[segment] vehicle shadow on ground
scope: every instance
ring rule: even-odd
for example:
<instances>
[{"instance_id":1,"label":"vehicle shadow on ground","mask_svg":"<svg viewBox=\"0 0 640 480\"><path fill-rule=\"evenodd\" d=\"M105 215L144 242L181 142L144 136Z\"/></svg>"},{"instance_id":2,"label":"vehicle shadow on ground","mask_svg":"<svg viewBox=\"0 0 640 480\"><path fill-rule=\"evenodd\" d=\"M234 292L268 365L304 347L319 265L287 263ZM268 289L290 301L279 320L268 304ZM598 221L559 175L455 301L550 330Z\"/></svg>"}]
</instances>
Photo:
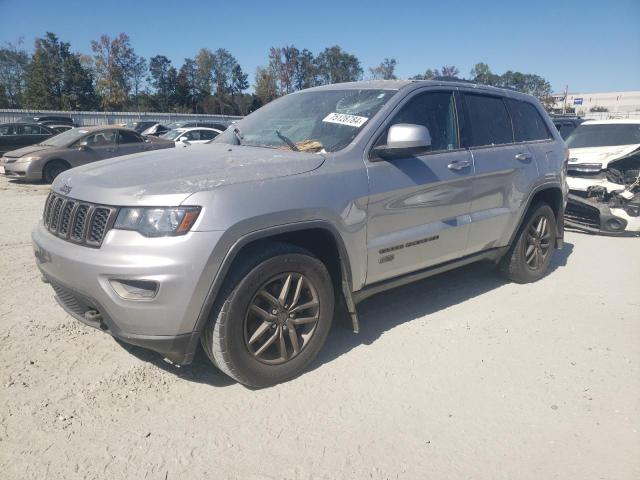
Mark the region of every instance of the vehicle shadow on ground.
<instances>
[{"instance_id":1,"label":"vehicle shadow on ground","mask_svg":"<svg viewBox=\"0 0 640 480\"><path fill-rule=\"evenodd\" d=\"M334 321L334 326L324 347L310 369L318 368L361 345L370 345L386 332L400 325L437 312L466 301L509 283L509 281L498 272L493 264L485 262L470 265L379 294L364 301L358 308L360 324L360 333L355 334L351 332L351 322L347 311L343 308L337 312ZM547 275L551 274L556 270L565 266L573 250L573 244L565 243L563 249L555 251Z\"/></svg>"},{"instance_id":2,"label":"vehicle shadow on ground","mask_svg":"<svg viewBox=\"0 0 640 480\"><path fill-rule=\"evenodd\" d=\"M326 343L319 355L307 371L313 370L332 361L360 345L370 345L385 332L405 323L439 311L471 299L508 283L506 279L496 271L495 266L489 263L479 263L470 265L379 294L363 302L358 308L360 323L360 334L354 334L351 330L351 320L344 306L337 310L332 330ZM232 385L234 381L214 367L200 347L192 364L184 366L177 366L167 362L157 353L138 347L119 342L120 346L139 359L149 363L184 380L220 387ZM556 269L564 267L573 250L573 244L565 243L563 250L556 251L547 274L552 274Z\"/></svg>"},{"instance_id":3,"label":"vehicle shadow on ground","mask_svg":"<svg viewBox=\"0 0 640 480\"><path fill-rule=\"evenodd\" d=\"M235 384L236 382L213 366L202 349L199 346L192 364L182 366L174 365L163 359L161 355L155 352L146 349L121 342L116 342L125 350L140 360L151 364L167 372L175 375L181 379L193 382L206 384L217 387L223 387Z\"/></svg>"}]
</instances>

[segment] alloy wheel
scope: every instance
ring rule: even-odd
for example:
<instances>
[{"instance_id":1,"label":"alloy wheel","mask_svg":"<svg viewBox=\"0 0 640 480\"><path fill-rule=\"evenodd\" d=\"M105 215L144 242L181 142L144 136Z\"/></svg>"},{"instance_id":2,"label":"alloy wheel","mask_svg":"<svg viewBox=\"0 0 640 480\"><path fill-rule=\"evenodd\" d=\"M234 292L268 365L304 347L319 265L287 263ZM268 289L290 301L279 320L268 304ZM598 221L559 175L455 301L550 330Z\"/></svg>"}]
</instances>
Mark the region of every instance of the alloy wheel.
<instances>
[{"instance_id":1,"label":"alloy wheel","mask_svg":"<svg viewBox=\"0 0 640 480\"><path fill-rule=\"evenodd\" d=\"M525 244L525 261L528 267L532 270L537 270L541 268L549 254L551 243L551 233L549 221L546 216L541 215L531 223L527 232Z\"/></svg>"},{"instance_id":2,"label":"alloy wheel","mask_svg":"<svg viewBox=\"0 0 640 480\"><path fill-rule=\"evenodd\" d=\"M320 306L316 289L307 277L299 273L289 272L277 276L267 281L260 287L250 303L245 316L244 327L245 343L251 355L260 362L273 365L286 363L298 355L306 346L314 334L319 320Z\"/></svg>"}]
</instances>

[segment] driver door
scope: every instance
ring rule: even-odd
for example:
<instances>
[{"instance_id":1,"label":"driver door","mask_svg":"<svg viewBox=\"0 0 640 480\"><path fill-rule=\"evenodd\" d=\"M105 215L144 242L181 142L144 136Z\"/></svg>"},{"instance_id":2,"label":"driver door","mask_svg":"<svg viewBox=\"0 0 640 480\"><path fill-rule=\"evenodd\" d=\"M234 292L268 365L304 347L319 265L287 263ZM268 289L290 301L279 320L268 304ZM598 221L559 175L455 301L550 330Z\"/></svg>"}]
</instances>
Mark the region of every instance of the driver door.
<instances>
[{"instance_id":1,"label":"driver door","mask_svg":"<svg viewBox=\"0 0 640 480\"><path fill-rule=\"evenodd\" d=\"M432 139L430 151L422 155L388 160L369 157L367 167L370 182L369 215L367 231L368 266L366 283L369 284L445 262L460 256L467 246L470 220L469 216L472 193L473 162L469 152L460 147L459 132L455 96L453 90L430 90L418 92L408 99L383 130L373 146L386 144L387 129L392 125L402 123L425 125L429 130Z\"/></svg>"}]
</instances>

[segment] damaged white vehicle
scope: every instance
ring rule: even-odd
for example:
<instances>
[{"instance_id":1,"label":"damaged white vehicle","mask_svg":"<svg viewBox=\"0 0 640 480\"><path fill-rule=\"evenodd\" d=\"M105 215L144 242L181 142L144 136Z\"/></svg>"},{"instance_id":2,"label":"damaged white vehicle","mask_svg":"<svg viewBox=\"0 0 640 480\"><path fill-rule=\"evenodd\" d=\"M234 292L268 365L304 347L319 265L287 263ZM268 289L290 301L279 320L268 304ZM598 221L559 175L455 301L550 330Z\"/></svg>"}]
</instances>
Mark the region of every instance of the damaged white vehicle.
<instances>
[{"instance_id":1,"label":"damaged white vehicle","mask_svg":"<svg viewBox=\"0 0 640 480\"><path fill-rule=\"evenodd\" d=\"M567 177L567 182L570 190L565 216L565 224L569 227L593 233L621 236L633 236L640 235L640 120L615 120L589 121L583 123L567 138L566 143L570 150Z\"/></svg>"}]
</instances>

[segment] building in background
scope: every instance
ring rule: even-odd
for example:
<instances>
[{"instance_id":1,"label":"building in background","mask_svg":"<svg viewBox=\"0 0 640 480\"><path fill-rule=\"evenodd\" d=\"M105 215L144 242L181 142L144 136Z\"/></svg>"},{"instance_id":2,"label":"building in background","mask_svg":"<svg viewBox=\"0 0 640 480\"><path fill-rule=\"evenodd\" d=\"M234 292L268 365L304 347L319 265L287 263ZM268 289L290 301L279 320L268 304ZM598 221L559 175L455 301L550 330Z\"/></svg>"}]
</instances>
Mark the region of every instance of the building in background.
<instances>
[{"instance_id":1,"label":"building in background","mask_svg":"<svg viewBox=\"0 0 640 480\"><path fill-rule=\"evenodd\" d=\"M567 93L565 102L565 92L552 94L555 102L553 108L554 113L563 113L563 106L565 106L566 113L573 113L582 116L594 117L593 113L598 113L597 117L620 116L640 116L640 91L628 91L624 92L582 93Z\"/></svg>"}]
</instances>

